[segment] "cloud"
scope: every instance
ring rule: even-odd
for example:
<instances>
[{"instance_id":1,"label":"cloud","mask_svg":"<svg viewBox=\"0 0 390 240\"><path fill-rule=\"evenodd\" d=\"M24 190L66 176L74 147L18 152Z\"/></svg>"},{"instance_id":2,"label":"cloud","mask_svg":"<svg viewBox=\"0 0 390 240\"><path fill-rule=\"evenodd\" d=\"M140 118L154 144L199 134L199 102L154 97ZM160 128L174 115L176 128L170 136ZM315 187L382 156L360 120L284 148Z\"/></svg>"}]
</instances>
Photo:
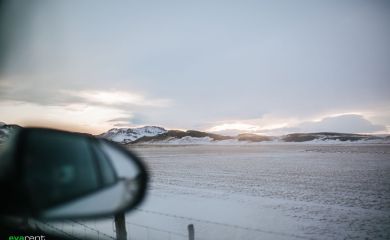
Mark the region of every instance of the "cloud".
<instances>
[{"instance_id":1,"label":"cloud","mask_svg":"<svg viewBox=\"0 0 390 240\"><path fill-rule=\"evenodd\" d=\"M302 132L316 132L331 131L335 132L356 133L369 133L382 132L387 130L385 126L381 125L374 124L365 118L361 115L351 114L347 114L349 115L344 115L332 117L326 117L319 121L305 122L298 125L296 129Z\"/></svg>"},{"instance_id":2,"label":"cloud","mask_svg":"<svg viewBox=\"0 0 390 240\"><path fill-rule=\"evenodd\" d=\"M219 125L218 125L211 128L206 131L214 132L218 132L230 130L247 131L252 132L250 131L255 131L259 129L259 127L255 125L250 124L238 123L227 123Z\"/></svg>"},{"instance_id":3,"label":"cloud","mask_svg":"<svg viewBox=\"0 0 390 240\"><path fill-rule=\"evenodd\" d=\"M145 119L149 119L148 112L154 112L157 108L162 109L167 107L173 102L169 99L163 98L154 98L142 93L127 91L105 90L98 89L92 90L79 89L75 88L71 90L48 84L45 88L39 84L34 85L30 82L23 84L20 82L0 81L0 112L4 120L11 122L20 123L31 122L27 119L31 119L36 124L43 125L54 122L61 123L67 121L73 124L79 124L85 126L86 131L93 132L109 128L113 126L128 127L145 124ZM96 130L91 130L87 123L86 119L90 119L91 125L95 126ZM66 120L65 116L69 116Z\"/></svg>"},{"instance_id":4,"label":"cloud","mask_svg":"<svg viewBox=\"0 0 390 240\"><path fill-rule=\"evenodd\" d=\"M39 105L35 103L18 102L10 101L2 101L0 104L0 116L2 116L2 121L9 123L14 123L26 126L36 126L58 128L67 130L87 132L95 134L100 133L109 129L112 128L113 124L107 122L112 116L125 117L129 114L128 113L119 109L102 106L84 105L86 104L78 105L74 105L66 107L58 106L49 106ZM19 121L15 121L16 117Z\"/></svg>"},{"instance_id":5,"label":"cloud","mask_svg":"<svg viewBox=\"0 0 390 240\"><path fill-rule=\"evenodd\" d=\"M297 132L301 132L305 133L310 132L332 132L355 133L372 133L370 134L388 132L388 129L383 125L375 124L366 119L363 115L353 114L344 114L346 115L341 115L326 117L316 121L304 121L300 123L281 128L266 130L262 130L261 132L266 134L270 134L277 135L290 133Z\"/></svg>"},{"instance_id":6,"label":"cloud","mask_svg":"<svg viewBox=\"0 0 390 240\"><path fill-rule=\"evenodd\" d=\"M140 125L145 123L146 117L139 114L130 114L129 116L125 117L120 117L107 120L106 122L110 124L113 124L113 126L118 127L131 127L135 125Z\"/></svg>"},{"instance_id":7,"label":"cloud","mask_svg":"<svg viewBox=\"0 0 390 240\"><path fill-rule=\"evenodd\" d=\"M126 104L137 106L158 107L166 107L171 104L171 100L167 99L160 99L148 98L142 94L129 92L125 91L113 91L93 90L71 91L64 90L62 92L71 96L78 97L84 101L97 104L109 105L116 106L120 106Z\"/></svg>"},{"instance_id":8,"label":"cloud","mask_svg":"<svg viewBox=\"0 0 390 240\"><path fill-rule=\"evenodd\" d=\"M0 100L6 101L8 100L33 103L50 106L60 106L77 103L86 103L98 105L115 106L120 107L125 105L129 106L156 107L166 107L172 105L172 100L165 98L156 98L143 94L131 91L122 90L120 91L115 90L89 89L69 89L51 83L41 84L36 82L4 81L0 81Z\"/></svg>"},{"instance_id":9,"label":"cloud","mask_svg":"<svg viewBox=\"0 0 390 240\"><path fill-rule=\"evenodd\" d=\"M112 126L117 127L131 127L131 123L116 123Z\"/></svg>"},{"instance_id":10,"label":"cloud","mask_svg":"<svg viewBox=\"0 0 390 240\"><path fill-rule=\"evenodd\" d=\"M107 122L131 122L132 117L118 117L120 118L116 118L108 120Z\"/></svg>"},{"instance_id":11,"label":"cloud","mask_svg":"<svg viewBox=\"0 0 390 240\"><path fill-rule=\"evenodd\" d=\"M290 133L303 132L332 132L355 133L383 133L388 132L386 126L372 123L362 115L356 114L336 114L324 117L318 120L309 120L286 119L270 117L265 116L259 119L243 120L230 123L225 123L219 124L207 129L206 131L216 132L221 134L234 135L245 132L269 135L282 135Z\"/></svg>"},{"instance_id":12,"label":"cloud","mask_svg":"<svg viewBox=\"0 0 390 240\"><path fill-rule=\"evenodd\" d=\"M13 82L9 81L0 81L0 100L5 101L14 101L32 103L47 106L66 106L72 104L90 104L98 106L108 106L120 109L128 110L135 107L167 107L172 104L172 100L165 98L156 98L150 97L145 94L138 93L130 91L105 90L97 89L88 90L82 89L65 89L60 86L49 84L43 86L40 84L34 84L30 82L23 83L18 81Z\"/></svg>"},{"instance_id":13,"label":"cloud","mask_svg":"<svg viewBox=\"0 0 390 240\"><path fill-rule=\"evenodd\" d=\"M30 103L34 103L39 105L50 106L65 106L71 104L83 102L81 98L76 96L65 94L58 90L58 86L52 86L48 85L44 86L40 84L36 83L28 82L21 82L17 81L13 82L9 81L0 81L0 100L5 101L13 101Z\"/></svg>"}]
</instances>

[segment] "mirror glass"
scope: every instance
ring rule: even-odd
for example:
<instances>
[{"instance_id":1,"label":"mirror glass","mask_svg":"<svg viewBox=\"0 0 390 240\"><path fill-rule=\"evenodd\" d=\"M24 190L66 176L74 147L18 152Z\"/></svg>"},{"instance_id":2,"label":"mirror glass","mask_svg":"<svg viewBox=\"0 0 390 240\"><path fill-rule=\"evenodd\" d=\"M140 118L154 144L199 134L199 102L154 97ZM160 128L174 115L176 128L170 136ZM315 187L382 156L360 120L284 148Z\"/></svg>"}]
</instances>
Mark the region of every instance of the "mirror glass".
<instances>
[{"instance_id":1,"label":"mirror glass","mask_svg":"<svg viewBox=\"0 0 390 240\"><path fill-rule=\"evenodd\" d=\"M25 184L33 205L37 209L44 209L65 201L68 199L72 199L98 189L98 177L95 168L91 152L89 149L87 140L81 136L64 134L49 131L43 134L38 131L31 131L26 137L23 160L24 166L24 176Z\"/></svg>"},{"instance_id":2,"label":"mirror glass","mask_svg":"<svg viewBox=\"0 0 390 240\"><path fill-rule=\"evenodd\" d=\"M146 179L144 170L140 162L135 156L116 144L101 140L85 135L50 130L30 129L24 135L22 154L23 184L31 206L37 216L41 218L71 218L90 217L100 215L108 215L125 210L131 205L143 197Z\"/></svg>"},{"instance_id":3,"label":"mirror glass","mask_svg":"<svg viewBox=\"0 0 390 240\"><path fill-rule=\"evenodd\" d=\"M128 178L132 179L136 177L138 173L137 170L136 165L135 167L133 162L129 164L128 157L123 151L121 151L113 146L110 146L108 143L104 142L100 142L100 147L101 145L102 149L107 155L110 159L113 159L112 163L115 170L119 178Z\"/></svg>"}]
</instances>

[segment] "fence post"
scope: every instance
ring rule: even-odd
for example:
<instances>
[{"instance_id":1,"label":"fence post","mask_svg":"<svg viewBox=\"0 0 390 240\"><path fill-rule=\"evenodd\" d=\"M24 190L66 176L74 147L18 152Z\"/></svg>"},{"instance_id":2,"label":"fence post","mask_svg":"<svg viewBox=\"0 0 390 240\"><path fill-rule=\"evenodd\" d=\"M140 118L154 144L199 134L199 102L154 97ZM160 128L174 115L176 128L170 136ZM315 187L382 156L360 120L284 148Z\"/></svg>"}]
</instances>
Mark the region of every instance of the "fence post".
<instances>
[{"instance_id":1,"label":"fence post","mask_svg":"<svg viewBox=\"0 0 390 240\"><path fill-rule=\"evenodd\" d=\"M116 238L118 240L126 240L127 238L126 226L125 217L124 213L120 213L116 215L115 216L115 220Z\"/></svg>"},{"instance_id":2,"label":"fence post","mask_svg":"<svg viewBox=\"0 0 390 240\"><path fill-rule=\"evenodd\" d=\"M194 230L194 226L193 224L189 224L187 228L188 228L188 232L189 240L193 240L195 239L194 234L195 236Z\"/></svg>"}]
</instances>

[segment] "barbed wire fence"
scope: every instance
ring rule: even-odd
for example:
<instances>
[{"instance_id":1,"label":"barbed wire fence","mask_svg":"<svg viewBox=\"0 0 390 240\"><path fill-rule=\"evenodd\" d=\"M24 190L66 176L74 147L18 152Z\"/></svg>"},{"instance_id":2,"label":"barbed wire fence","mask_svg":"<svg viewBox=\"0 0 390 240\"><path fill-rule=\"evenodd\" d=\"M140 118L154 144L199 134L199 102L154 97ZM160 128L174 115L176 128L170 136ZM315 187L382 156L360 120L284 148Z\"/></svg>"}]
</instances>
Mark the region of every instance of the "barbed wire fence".
<instances>
[{"instance_id":1,"label":"barbed wire fence","mask_svg":"<svg viewBox=\"0 0 390 240\"><path fill-rule=\"evenodd\" d=\"M273 231L252 227L230 224L207 220L205 220L168 213L138 208L134 212L165 218L166 223L169 218L174 225L170 230L144 224L140 222L135 222L131 218L126 220L127 238L133 240L152 240L156 239L169 240L186 240L191 238L187 227L191 225L195 226L195 239L199 240L216 239L263 239L264 235L272 237L283 237L287 239L304 239L309 240L314 238L293 234ZM69 220L58 222L47 222L34 220L35 227L51 234L58 235L66 239L73 239L78 240L85 239L112 240L116 240L116 233L114 225L114 217L104 219L105 231L97 225L96 221L85 221ZM108 231L107 225L111 220L112 226ZM171 229L180 229L180 231L175 231Z\"/></svg>"},{"instance_id":2,"label":"barbed wire fence","mask_svg":"<svg viewBox=\"0 0 390 240\"><path fill-rule=\"evenodd\" d=\"M57 235L63 238L68 239L82 240L85 239L110 240L116 240L116 232L114 226L112 229L111 234L107 234L96 227L90 222L86 223L80 221L70 220L52 223L52 222L41 221L35 220L34 223L35 228L39 229L51 235ZM132 222L126 221L127 228L128 232L128 239L155 239L184 240L188 239L188 235L183 230L183 233L176 232L154 227ZM134 228L142 229L145 232L141 233ZM108 218L107 221L114 221L114 218Z\"/></svg>"}]
</instances>

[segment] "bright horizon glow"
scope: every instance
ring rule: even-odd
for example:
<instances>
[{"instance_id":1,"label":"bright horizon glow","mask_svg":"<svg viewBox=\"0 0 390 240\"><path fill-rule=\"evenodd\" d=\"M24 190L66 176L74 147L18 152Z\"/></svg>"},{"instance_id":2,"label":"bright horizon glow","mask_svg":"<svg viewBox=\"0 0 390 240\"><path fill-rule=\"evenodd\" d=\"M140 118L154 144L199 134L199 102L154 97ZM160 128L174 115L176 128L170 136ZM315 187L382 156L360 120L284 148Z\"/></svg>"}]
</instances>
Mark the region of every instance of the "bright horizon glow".
<instances>
[{"instance_id":1,"label":"bright horizon glow","mask_svg":"<svg viewBox=\"0 0 390 240\"><path fill-rule=\"evenodd\" d=\"M259 119L245 120L253 123L251 124L237 121L233 123L224 123L216 125L205 130L209 132L220 133L226 132L251 133L263 135L280 135L292 133L307 132L319 132L314 129L308 131L300 129L300 125L320 124L325 121L346 117L348 118L350 117L359 118L368 122L367 117L361 112L354 112L332 113L333 114L323 115L319 118L299 119L284 118L266 117ZM383 126L386 128L378 131L371 132L371 134L390 134L390 130L389 126ZM357 131L352 133L369 134L370 132L361 131ZM330 128L326 130L318 130L321 131L337 131ZM344 132L339 130L338 130L338 132Z\"/></svg>"},{"instance_id":2,"label":"bright horizon glow","mask_svg":"<svg viewBox=\"0 0 390 240\"><path fill-rule=\"evenodd\" d=\"M259 130L259 127L255 125L240 123L225 123L227 124L223 124L215 126L207 130L208 131L213 132L217 132L227 130L232 130L245 131L249 131L251 132Z\"/></svg>"},{"instance_id":3,"label":"bright horizon glow","mask_svg":"<svg viewBox=\"0 0 390 240\"><path fill-rule=\"evenodd\" d=\"M164 107L169 106L171 102L169 99L148 99L144 96L140 94L121 91L108 91L86 90L81 91L63 91L63 92L72 96L76 96L88 101L96 103L100 103L109 105L130 104L141 106L145 106Z\"/></svg>"},{"instance_id":4,"label":"bright horizon glow","mask_svg":"<svg viewBox=\"0 0 390 240\"><path fill-rule=\"evenodd\" d=\"M18 124L23 126L46 127L72 131L84 132L94 134L99 134L113 128L112 124L108 122L111 118L111 116L118 116L129 117L129 112L125 113L118 109L101 106L97 106L82 104L72 104L64 107L58 106L43 106L31 103L17 102L4 102L0 104L0 115L4 116L0 121L10 124ZM20 116L20 112L23 112L23 117ZM13 119L18 119L18 121L14 121ZM7 112L7 116L3 114Z\"/></svg>"},{"instance_id":5,"label":"bright horizon glow","mask_svg":"<svg viewBox=\"0 0 390 240\"><path fill-rule=\"evenodd\" d=\"M256 132L261 131L278 129L281 128L286 127L289 125L287 123L273 124L272 123L261 126L258 125L241 123L237 122L238 123L226 123L215 126L206 130L206 131L211 132L218 132L230 130L235 130L243 132Z\"/></svg>"}]
</instances>

